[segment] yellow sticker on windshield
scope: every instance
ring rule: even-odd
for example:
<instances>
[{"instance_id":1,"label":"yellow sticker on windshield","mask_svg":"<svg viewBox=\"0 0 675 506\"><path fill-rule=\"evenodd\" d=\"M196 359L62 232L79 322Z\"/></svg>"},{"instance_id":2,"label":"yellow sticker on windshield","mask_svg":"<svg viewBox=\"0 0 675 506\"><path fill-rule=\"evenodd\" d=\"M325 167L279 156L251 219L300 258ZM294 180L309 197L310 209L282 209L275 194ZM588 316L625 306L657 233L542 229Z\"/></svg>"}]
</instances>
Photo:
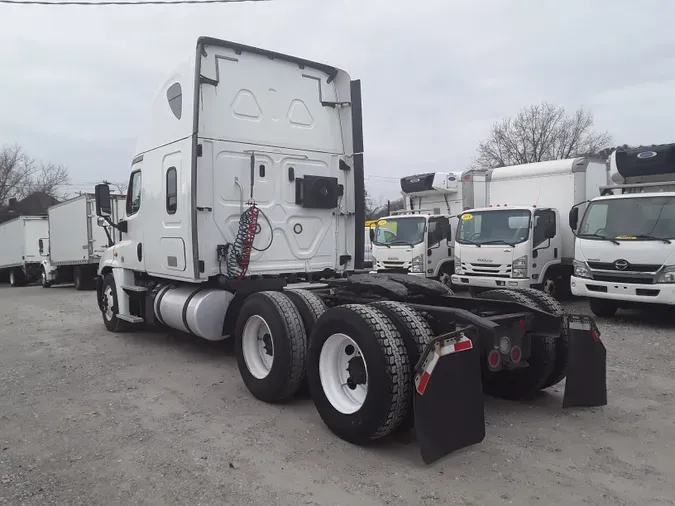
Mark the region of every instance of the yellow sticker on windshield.
<instances>
[{"instance_id":1,"label":"yellow sticker on windshield","mask_svg":"<svg viewBox=\"0 0 675 506\"><path fill-rule=\"evenodd\" d=\"M473 219L473 215L468 213L467 214L463 214L461 217L462 220L469 220Z\"/></svg>"},{"instance_id":2,"label":"yellow sticker on windshield","mask_svg":"<svg viewBox=\"0 0 675 506\"><path fill-rule=\"evenodd\" d=\"M380 220L376 223L379 225L384 225L388 222L385 220Z\"/></svg>"},{"instance_id":3,"label":"yellow sticker on windshield","mask_svg":"<svg viewBox=\"0 0 675 506\"><path fill-rule=\"evenodd\" d=\"M615 239L620 240L636 240L637 238L638 237L627 235L619 235L621 236L616 236Z\"/></svg>"}]
</instances>

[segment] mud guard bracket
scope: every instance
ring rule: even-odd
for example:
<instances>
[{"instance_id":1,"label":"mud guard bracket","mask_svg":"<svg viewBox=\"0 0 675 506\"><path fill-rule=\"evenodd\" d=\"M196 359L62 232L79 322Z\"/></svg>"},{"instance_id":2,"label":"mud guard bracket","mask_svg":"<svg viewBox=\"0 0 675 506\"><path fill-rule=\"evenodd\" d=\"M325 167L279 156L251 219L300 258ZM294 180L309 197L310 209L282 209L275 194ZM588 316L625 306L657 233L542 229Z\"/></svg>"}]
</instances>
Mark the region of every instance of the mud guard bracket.
<instances>
[{"instance_id":1,"label":"mud guard bracket","mask_svg":"<svg viewBox=\"0 0 675 506\"><path fill-rule=\"evenodd\" d=\"M603 406L607 404L606 370L606 350L600 338L600 333L592 318L585 315L568 315L565 325L568 336L568 358L563 408L572 407L584 407Z\"/></svg>"},{"instance_id":2,"label":"mud guard bracket","mask_svg":"<svg viewBox=\"0 0 675 506\"><path fill-rule=\"evenodd\" d=\"M415 430L423 461L428 465L457 450L481 442L485 437L485 422L479 350L476 346L478 335L476 327L470 326L456 331L438 336L428 343L415 369L414 410Z\"/></svg>"}]
</instances>

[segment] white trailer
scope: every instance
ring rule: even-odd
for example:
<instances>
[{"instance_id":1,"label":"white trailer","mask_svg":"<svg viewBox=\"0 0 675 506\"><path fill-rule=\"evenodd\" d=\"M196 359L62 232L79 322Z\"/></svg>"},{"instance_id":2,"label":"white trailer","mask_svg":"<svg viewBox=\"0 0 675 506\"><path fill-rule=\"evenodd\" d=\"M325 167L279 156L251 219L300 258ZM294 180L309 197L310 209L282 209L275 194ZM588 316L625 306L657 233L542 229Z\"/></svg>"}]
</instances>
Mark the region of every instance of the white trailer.
<instances>
[{"instance_id":1,"label":"white trailer","mask_svg":"<svg viewBox=\"0 0 675 506\"><path fill-rule=\"evenodd\" d=\"M306 382L321 420L341 439L363 445L400 429L416 428L424 460L429 463L459 448L480 442L485 436L481 366L485 371L487 393L508 398L527 397L566 378L565 405L602 405L607 402L604 376L588 377L588 370L604 371L604 351L591 318L553 314L544 307L552 301L511 292L480 300L453 296L449 287L435 281L409 275L356 273L363 268L365 196L360 84L339 68L236 43L200 37L192 60L175 71L157 92L148 124L131 164L127 214L123 221L113 222L108 185L96 186L96 213L122 232L122 239L101 257L96 296L105 327L115 333L137 326L158 324L214 341L232 338L242 382L255 397L268 403L291 399ZM569 328L570 349L553 346L561 328Z\"/></svg>"},{"instance_id":2,"label":"white trailer","mask_svg":"<svg viewBox=\"0 0 675 506\"><path fill-rule=\"evenodd\" d=\"M119 239L120 232L107 225L99 226L95 208L95 199L93 194L84 194L48 208L49 242L41 241L40 249L43 256L41 274L42 286L46 288L59 283L74 283L76 290L94 289L97 268L102 254ZM125 196L111 196L112 218L117 222L124 216L124 205L126 201Z\"/></svg>"},{"instance_id":3,"label":"white trailer","mask_svg":"<svg viewBox=\"0 0 675 506\"><path fill-rule=\"evenodd\" d=\"M452 277L452 285L465 286L475 293L485 289L506 288L538 288L555 297L564 297L569 291L574 259L574 234L565 218L574 206L581 205L598 194L600 187L609 184L609 172L604 160L583 157L497 168L487 172L486 207L472 209L461 214L455 244L455 273Z\"/></svg>"},{"instance_id":4,"label":"white trailer","mask_svg":"<svg viewBox=\"0 0 675 506\"><path fill-rule=\"evenodd\" d=\"M21 286L35 281L39 278L41 258L39 250L39 241L48 239L48 224L46 216L22 216L0 224L0 279L8 281L12 287Z\"/></svg>"},{"instance_id":5,"label":"white trailer","mask_svg":"<svg viewBox=\"0 0 675 506\"><path fill-rule=\"evenodd\" d=\"M609 163L613 184L599 189L601 195L591 200L586 209L573 208L569 214L569 224L577 233L573 276L570 281L573 295L589 297L591 310L598 316L611 317L622 307L675 306L675 143L631 149L618 149L609 156Z\"/></svg>"},{"instance_id":6,"label":"white trailer","mask_svg":"<svg viewBox=\"0 0 675 506\"><path fill-rule=\"evenodd\" d=\"M405 273L450 282L450 277L454 270L453 240L457 224L456 215L467 209L484 203L485 172L471 170L462 172L442 172L419 174L401 178L401 187L405 210L396 212L379 220L371 235L373 262L373 271L381 273ZM474 198L479 195L478 203Z\"/></svg>"}]
</instances>

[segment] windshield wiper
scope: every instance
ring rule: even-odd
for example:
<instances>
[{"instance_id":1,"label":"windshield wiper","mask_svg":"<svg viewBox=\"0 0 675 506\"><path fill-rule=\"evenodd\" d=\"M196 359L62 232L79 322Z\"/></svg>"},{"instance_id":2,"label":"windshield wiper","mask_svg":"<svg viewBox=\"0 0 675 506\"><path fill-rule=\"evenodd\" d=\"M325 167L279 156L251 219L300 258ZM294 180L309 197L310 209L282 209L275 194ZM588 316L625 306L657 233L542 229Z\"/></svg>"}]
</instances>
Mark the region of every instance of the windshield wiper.
<instances>
[{"instance_id":1,"label":"windshield wiper","mask_svg":"<svg viewBox=\"0 0 675 506\"><path fill-rule=\"evenodd\" d=\"M508 242L504 240L490 240L488 241L484 241L476 244L480 245L487 244L505 244L515 248L515 244L513 243Z\"/></svg>"},{"instance_id":2,"label":"windshield wiper","mask_svg":"<svg viewBox=\"0 0 675 506\"><path fill-rule=\"evenodd\" d=\"M389 248L391 248L391 246L389 244L385 243L378 243L380 242L373 241L373 245L374 244L378 246L385 246Z\"/></svg>"},{"instance_id":3,"label":"windshield wiper","mask_svg":"<svg viewBox=\"0 0 675 506\"><path fill-rule=\"evenodd\" d=\"M610 237L597 234L580 234L579 237L593 237L609 241L617 245L620 245L620 242Z\"/></svg>"},{"instance_id":4,"label":"windshield wiper","mask_svg":"<svg viewBox=\"0 0 675 506\"><path fill-rule=\"evenodd\" d=\"M649 235L641 234L638 235L632 236L638 239L642 239L658 241L662 241L667 244L671 244L672 241L666 238L662 238Z\"/></svg>"}]
</instances>

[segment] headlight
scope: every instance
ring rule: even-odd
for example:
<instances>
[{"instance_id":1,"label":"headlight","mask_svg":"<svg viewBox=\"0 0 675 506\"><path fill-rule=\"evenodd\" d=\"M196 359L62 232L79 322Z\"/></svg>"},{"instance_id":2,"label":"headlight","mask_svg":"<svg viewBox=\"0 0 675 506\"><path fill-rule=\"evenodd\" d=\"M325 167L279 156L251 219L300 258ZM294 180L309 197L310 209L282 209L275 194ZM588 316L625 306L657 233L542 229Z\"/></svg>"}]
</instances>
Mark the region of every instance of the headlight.
<instances>
[{"instance_id":1,"label":"headlight","mask_svg":"<svg viewBox=\"0 0 675 506\"><path fill-rule=\"evenodd\" d=\"M526 254L525 256L520 257L513 262L512 267L512 278L528 278L527 267L528 258Z\"/></svg>"},{"instance_id":2,"label":"headlight","mask_svg":"<svg viewBox=\"0 0 675 506\"><path fill-rule=\"evenodd\" d=\"M675 265L671 266L666 266L661 272L658 276L656 280L657 283L675 283Z\"/></svg>"},{"instance_id":3,"label":"headlight","mask_svg":"<svg viewBox=\"0 0 675 506\"><path fill-rule=\"evenodd\" d=\"M461 265L461 261L459 257L455 256L454 259L454 269L456 274L463 274L463 270Z\"/></svg>"},{"instance_id":4,"label":"headlight","mask_svg":"<svg viewBox=\"0 0 675 506\"><path fill-rule=\"evenodd\" d=\"M414 273L420 273L424 272L423 263L423 258L422 254L417 256L413 257L411 265L411 272Z\"/></svg>"},{"instance_id":5,"label":"headlight","mask_svg":"<svg viewBox=\"0 0 675 506\"><path fill-rule=\"evenodd\" d=\"M586 262L574 260L573 264L574 268L574 276L582 278L592 278L590 270Z\"/></svg>"}]
</instances>

